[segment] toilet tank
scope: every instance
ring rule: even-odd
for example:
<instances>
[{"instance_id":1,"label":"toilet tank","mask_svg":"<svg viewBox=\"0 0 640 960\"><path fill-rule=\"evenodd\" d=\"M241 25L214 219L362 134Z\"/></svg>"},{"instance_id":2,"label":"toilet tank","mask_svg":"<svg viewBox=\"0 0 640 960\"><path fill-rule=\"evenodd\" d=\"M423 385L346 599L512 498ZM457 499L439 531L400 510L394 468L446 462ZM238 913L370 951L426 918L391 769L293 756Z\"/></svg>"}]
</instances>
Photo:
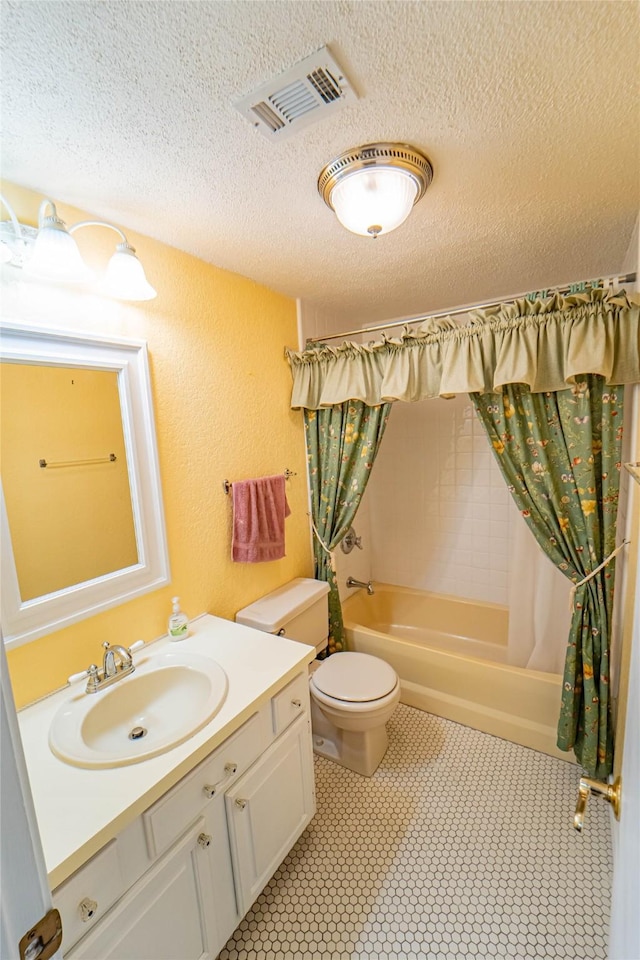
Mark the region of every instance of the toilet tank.
<instances>
[{"instance_id":1,"label":"toilet tank","mask_svg":"<svg viewBox=\"0 0 640 960\"><path fill-rule=\"evenodd\" d=\"M329 586L326 582L305 578L297 578L238 611L235 618L236 622L273 634L277 634L315 647L318 654L327 646L328 634L328 598Z\"/></svg>"}]
</instances>

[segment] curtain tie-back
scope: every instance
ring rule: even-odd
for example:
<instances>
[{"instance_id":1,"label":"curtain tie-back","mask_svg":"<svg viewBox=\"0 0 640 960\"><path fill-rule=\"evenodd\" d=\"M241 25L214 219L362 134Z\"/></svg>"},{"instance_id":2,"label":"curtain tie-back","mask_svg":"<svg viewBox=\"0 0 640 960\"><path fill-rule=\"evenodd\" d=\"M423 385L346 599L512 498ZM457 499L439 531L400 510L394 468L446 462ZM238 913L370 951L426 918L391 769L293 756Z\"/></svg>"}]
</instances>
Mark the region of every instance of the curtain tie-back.
<instances>
[{"instance_id":1,"label":"curtain tie-back","mask_svg":"<svg viewBox=\"0 0 640 960\"><path fill-rule=\"evenodd\" d=\"M573 612L576 592L577 588L585 584L589 581L607 565L624 547L631 542L628 540L623 540L617 548L609 554L609 556L604 559L603 562L580 581L572 585L569 598L570 608L571 612Z\"/></svg>"},{"instance_id":2,"label":"curtain tie-back","mask_svg":"<svg viewBox=\"0 0 640 960\"><path fill-rule=\"evenodd\" d=\"M312 516L310 512L306 513L309 518L315 535L318 541L327 554L328 555L331 568L334 573L336 572L335 562L333 553L327 546L320 535L315 524Z\"/></svg>"}]
</instances>

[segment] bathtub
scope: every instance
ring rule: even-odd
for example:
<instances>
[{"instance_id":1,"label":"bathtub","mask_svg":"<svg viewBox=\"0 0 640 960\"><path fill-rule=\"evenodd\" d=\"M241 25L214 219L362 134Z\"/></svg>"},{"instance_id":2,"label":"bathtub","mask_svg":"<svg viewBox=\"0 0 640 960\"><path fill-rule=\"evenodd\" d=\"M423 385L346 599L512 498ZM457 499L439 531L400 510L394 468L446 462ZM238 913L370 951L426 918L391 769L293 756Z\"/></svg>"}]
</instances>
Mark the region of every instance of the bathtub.
<instances>
[{"instance_id":1,"label":"bathtub","mask_svg":"<svg viewBox=\"0 0 640 960\"><path fill-rule=\"evenodd\" d=\"M497 604L463 599L397 586L376 583L373 597L360 589L343 603L344 624L349 649L378 656L393 666L401 680L401 701L409 705L568 761L573 761L573 756L556 748L556 727L560 707L562 680L560 675L529 670L507 665L508 609Z\"/></svg>"}]
</instances>

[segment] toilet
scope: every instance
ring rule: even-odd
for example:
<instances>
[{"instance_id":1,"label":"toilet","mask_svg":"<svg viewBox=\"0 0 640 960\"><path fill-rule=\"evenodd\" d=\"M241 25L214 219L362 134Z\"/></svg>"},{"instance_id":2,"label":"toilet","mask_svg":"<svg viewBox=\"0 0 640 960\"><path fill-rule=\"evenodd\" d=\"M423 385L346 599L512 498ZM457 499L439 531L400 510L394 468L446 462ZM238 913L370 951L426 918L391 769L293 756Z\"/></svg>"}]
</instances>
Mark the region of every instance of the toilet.
<instances>
[{"instance_id":1,"label":"toilet","mask_svg":"<svg viewBox=\"0 0 640 960\"><path fill-rule=\"evenodd\" d=\"M309 684L314 752L365 776L371 776L383 758L388 745L386 726L400 699L400 681L393 668L380 658L358 652L339 652L326 659L311 664ZM242 609L235 615L236 622L313 646L319 655L327 646L328 622L328 583L314 579L298 578Z\"/></svg>"}]
</instances>

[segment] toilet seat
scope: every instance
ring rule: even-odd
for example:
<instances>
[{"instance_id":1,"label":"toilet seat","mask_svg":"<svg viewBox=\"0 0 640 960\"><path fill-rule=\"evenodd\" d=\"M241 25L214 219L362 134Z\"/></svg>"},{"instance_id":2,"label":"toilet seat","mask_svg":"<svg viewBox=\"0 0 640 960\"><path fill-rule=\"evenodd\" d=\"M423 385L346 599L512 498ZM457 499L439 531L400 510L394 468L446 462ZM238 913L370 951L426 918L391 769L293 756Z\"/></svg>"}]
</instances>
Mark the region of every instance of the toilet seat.
<instances>
[{"instance_id":1,"label":"toilet seat","mask_svg":"<svg viewBox=\"0 0 640 960\"><path fill-rule=\"evenodd\" d=\"M325 697L348 704L363 704L383 700L394 691L398 684L398 678L394 669L384 661L368 654L352 652L339 652L326 659L313 674L311 680L312 687Z\"/></svg>"}]
</instances>

